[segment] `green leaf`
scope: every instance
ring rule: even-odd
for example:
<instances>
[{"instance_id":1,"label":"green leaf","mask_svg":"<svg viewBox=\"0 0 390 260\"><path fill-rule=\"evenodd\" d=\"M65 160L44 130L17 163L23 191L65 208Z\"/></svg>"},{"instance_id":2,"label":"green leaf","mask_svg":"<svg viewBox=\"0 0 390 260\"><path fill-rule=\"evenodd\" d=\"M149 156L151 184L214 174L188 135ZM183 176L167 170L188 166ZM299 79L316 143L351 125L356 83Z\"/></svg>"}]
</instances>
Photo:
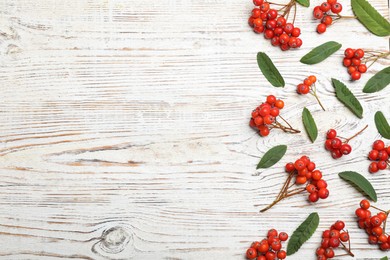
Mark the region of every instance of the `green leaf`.
<instances>
[{"instance_id":1,"label":"green leaf","mask_svg":"<svg viewBox=\"0 0 390 260\"><path fill-rule=\"evenodd\" d=\"M379 260L388 260L388 257L386 255L385 257L383 257Z\"/></svg>"},{"instance_id":2,"label":"green leaf","mask_svg":"<svg viewBox=\"0 0 390 260\"><path fill-rule=\"evenodd\" d=\"M332 78L332 82L334 87L336 91L336 97L346 106L359 118L363 118L363 109L360 103L350 90L341 82L339 80Z\"/></svg>"},{"instance_id":3,"label":"green leaf","mask_svg":"<svg viewBox=\"0 0 390 260\"><path fill-rule=\"evenodd\" d=\"M390 84L390 66L380 71L370 78L366 84L363 90L364 93L371 93L379 91L383 89L388 85Z\"/></svg>"},{"instance_id":4,"label":"green leaf","mask_svg":"<svg viewBox=\"0 0 390 260\"><path fill-rule=\"evenodd\" d=\"M352 9L358 20L370 31L374 34L378 36L390 36L390 24L387 19L380 15L376 9L366 0L351 0Z\"/></svg>"},{"instance_id":5,"label":"green leaf","mask_svg":"<svg viewBox=\"0 0 390 260\"><path fill-rule=\"evenodd\" d=\"M389 139L390 139L390 127L386 119L381 111L377 111L374 117L375 123L376 126L378 131L384 138Z\"/></svg>"},{"instance_id":6,"label":"green leaf","mask_svg":"<svg viewBox=\"0 0 390 260\"><path fill-rule=\"evenodd\" d=\"M267 80L275 87L283 87L285 86L285 82L283 78L276 67L275 66L272 61L268 56L268 55L260 51L257 55L257 62L260 69Z\"/></svg>"},{"instance_id":7,"label":"green leaf","mask_svg":"<svg viewBox=\"0 0 390 260\"><path fill-rule=\"evenodd\" d=\"M334 41L330 41L316 47L308 53L301 58L300 62L302 63L311 65L312 64L316 64L321 62L327 58L341 48L342 45Z\"/></svg>"},{"instance_id":8,"label":"green leaf","mask_svg":"<svg viewBox=\"0 0 390 260\"><path fill-rule=\"evenodd\" d=\"M268 168L270 167L279 161L285 154L287 150L287 146L285 145L278 145L268 150L263 156L258 164L256 169L263 168Z\"/></svg>"},{"instance_id":9,"label":"green leaf","mask_svg":"<svg viewBox=\"0 0 390 260\"><path fill-rule=\"evenodd\" d=\"M313 234L317 228L319 224L319 217L318 213L315 212L310 214L307 218L293 233L290 239L289 240L287 248L287 255L291 255L297 252L300 248Z\"/></svg>"},{"instance_id":10,"label":"green leaf","mask_svg":"<svg viewBox=\"0 0 390 260\"><path fill-rule=\"evenodd\" d=\"M371 184L365 177L360 174L356 172L350 171L346 171L339 173L339 177L351 183L361 192L365 193L369 198L375 202L377 201L377 195L375 190Z\"/></svg>"},{"instance_id":11,"label":"green leaf","mask_svg":"<svg viewBox=\"0 0 390 260\"><path fill-rule=\"evenodd\" d=\"M316 124L309 110L305 107L304 108L302 114L302 120L307 133L309 137L312 142L313 143L316 139L318 135L318 132Z\"/></svg>"},{"instance_id":12,"label":"green leaf","mask_svg":"<svg viewBox=\"0 0 390 260\"><path fill-rule=\"evenodd\" d=\"M310 1L308 0L296 0L296 2L305 7L309 7L310 5Z\"/></svg>"}]
</instances>

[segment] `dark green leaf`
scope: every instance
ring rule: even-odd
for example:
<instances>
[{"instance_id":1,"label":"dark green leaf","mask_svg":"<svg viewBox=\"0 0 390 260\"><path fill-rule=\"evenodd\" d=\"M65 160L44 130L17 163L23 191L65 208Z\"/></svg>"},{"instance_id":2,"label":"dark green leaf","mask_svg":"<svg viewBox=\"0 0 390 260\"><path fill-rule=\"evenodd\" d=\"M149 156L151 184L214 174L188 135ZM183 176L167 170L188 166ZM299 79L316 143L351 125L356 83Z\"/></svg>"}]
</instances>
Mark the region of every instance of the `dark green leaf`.
<instances>
[{"instance_id":1,"label":"dark green leaf","mask_svg":"<svg viewBox=\"0 0 390 260\"><path fill-rule=\"evenodd\" d=\"M319 63L327 58L341 48L342 45L338 43L333 41L330 41L316 47L308 53L301 58L300 62L306 64L315 64Z\"/></svg>"},{"instance_id":2,"label":"dark green leaf","mask_svg":"<svg viewBox=\"0 0 390 260\"><path fill-rule=\"evenodd\" d=\"M336 79L332 78L332 82L334 87L336 91L336 97L346 106L359 118L363 118L363 109L360 103L353 94L343 83Z\"/></svg>"},{"instance_id":3,"label":"dark green leaf","mask_svg":"<svg viewBox=\"0 0 390 260\"><path fill-rule=\"evenodd\" d=\"M346 171L339 173L339 177L351 183L361 192L365 193L369 198L375 202L377 201L377 195L375 190L371 184L365 177L360 174L356 172L350 171Z\"/></svg>"},{"instance_id":4,"label":"dark green leaf","mask_svg":"<svg viewBox=\"0 0 390 260\"><path fill-rule=\"evenodd\" d=\"M272 61L268 56L268 55L260 51L257 55L257 59L258 65L263 74L268 81L275 87L283 87L285 86L285 82L283 78L276 67L275 66Z\"/></svg>"},{"instance_id":5,"label":"dark green leaf","mask_svg":"<svg viewBox=\"0 0 390 260\"><path fill-rule=\"evenodd\" d=\"M290 239L289 240L287 248L287 255L291 255L297 252L300 248L313 234L317 228L319 224L319 215L315 212L310 214L307 218L293 233Z\"/></svg>"},{"instance_id":6,"label":"dark green leaf","mask_svg":"<svg viewBox=\"0 0 390 260\"><path fill-rule=\"evenodd\" d=\"M307 133L311 141L314 142L316 139L318 135L318 132L316 124L309 110L305 107L303 110L302 115L302 120Z\"/></svg>"},{"instance_id":7,"label":"dark green leaf","mask_svg":"<svg viewBox=\"0 0 390 260\"><path fill-rule=\"evenodd\" d=\"M390 66L380 71L370 78L366 84L363 90L364 93L371 93L379 91L383 89L388 85L390 84Z\"/></svg>"},{"instance_id":8,"label":"dark green leaf","mask_svg":"<svg viewBox=\"0 0 390 260\"><path fill-rule=\"evenodd\" d=\"M296 2L305 7L309 7L310 5L310 1L308 0L296 0Z\"/></svg>"},{"instance_id":9,"label":"dark green leaf","mask_svg":"<svg viewBox=\"0 0 390 260\"><path fill-rule=\"evenodd\" d=\"M386 119L381 111L377 111L374 118L375 120L375 124L379 133L385 138L388 139L390 139L390 127Z\"/></svg>"},{"instance_id":10,"label":"dark green leaf","mask_svg":"<svg viewBox=\"0 0 390 260\"><path fill-rule=\"evenodd\" d=\"M352 9L358 20L370 31L374 34L378 36L390 36L390 24L387 19L380 15L375 9L368 1L364 0L351 0Z\"/></svg>"},{"instance_id":11,"label":"dark green leaf","mask_svg":"<svg viewBox=\"0 0 390 260\"><path fill-rule=\"evenodd\" d=\"M285 155L287 148L287 146L285 145L279 145L272 148L265 153L258 164L256 169L263 168L268 168L275 164L276 163Z\"/></svg>"},{"instance_id":12,"label":"dark green leaf","mask_svg":"<svg viewBox=\"0 0 390 260\"><path fill-rule=\"evenodd\" d=\"M385 257L383 257L379 260L388 260L388 257L386 255Z\"/></svg>"}]
</instances>

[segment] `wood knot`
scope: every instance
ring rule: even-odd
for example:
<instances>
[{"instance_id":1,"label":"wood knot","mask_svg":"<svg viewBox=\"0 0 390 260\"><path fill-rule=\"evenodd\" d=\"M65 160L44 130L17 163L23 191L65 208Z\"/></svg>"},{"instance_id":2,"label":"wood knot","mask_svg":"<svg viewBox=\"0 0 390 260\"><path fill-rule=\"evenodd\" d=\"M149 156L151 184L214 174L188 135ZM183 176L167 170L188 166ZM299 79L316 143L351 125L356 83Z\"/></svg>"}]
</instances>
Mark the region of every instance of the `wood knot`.
<instances>
[{"instance_id":1,"label":"wood knot","mask_svg":"<svg viewBox=\"0 0 390 260\"><path fill-rule=\"evenodd\" d=\"M126 247L129 243L133 241L133 239L132 235L128 233L125 229L119 226L116 226L104 231L101 237L100 244L101 249L106 253L115 254L122 252Z\"/></svg>"}]
</instances>

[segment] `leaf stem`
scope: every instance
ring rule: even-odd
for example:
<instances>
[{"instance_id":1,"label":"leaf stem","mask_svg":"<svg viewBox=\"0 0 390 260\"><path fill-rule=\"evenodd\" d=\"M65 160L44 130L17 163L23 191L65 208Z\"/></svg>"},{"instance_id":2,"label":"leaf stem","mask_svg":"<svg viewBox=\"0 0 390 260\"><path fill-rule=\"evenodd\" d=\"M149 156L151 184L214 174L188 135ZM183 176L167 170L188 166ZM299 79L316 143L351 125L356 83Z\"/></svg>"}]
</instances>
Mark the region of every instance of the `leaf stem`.
<instances>
[{"instance_id":1,"label":"leaf stem","mask_svg":"<svg viewBox=\"0 0 390 260\"><path fill-rule=\"evenodd\" d=\"M366 126L354 135L351 137L346 139L345 142L346 143L347 143L354 138L363 132L368 126L367 124Z\"/></svg>"},{"instance_id":2,"label":"leaf stem","mask_svg":"<svg viewBox=\"0 0 390 260\"><path fill-rule=\"evenodd\" d=\"M324 112L325 110L325 109L320 100L317 94L316 87L314 83L311 88L311 90L310 94L314 96L316 99L318 103L321 107L323 110Z\"/></svg>"}]
</instances>

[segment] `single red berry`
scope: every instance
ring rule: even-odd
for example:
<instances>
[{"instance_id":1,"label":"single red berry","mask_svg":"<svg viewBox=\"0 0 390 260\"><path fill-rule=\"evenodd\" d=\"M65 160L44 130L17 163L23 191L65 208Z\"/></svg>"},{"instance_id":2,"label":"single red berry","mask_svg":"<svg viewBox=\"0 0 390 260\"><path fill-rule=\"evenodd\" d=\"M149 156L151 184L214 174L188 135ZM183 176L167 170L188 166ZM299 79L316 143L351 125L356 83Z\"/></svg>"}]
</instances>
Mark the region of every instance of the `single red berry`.
<instances>
[{"instance_id":1,"label":"single red berry","mask_svg":"<svg viewBox=\"0 0 390 260\"><path fill-rule=\"evenodd\" d=\"M270 251L268 251L265 256L267 260L274 260L276 258L276 254L274 252Z\"/></svg>"},{"instance_id":2,"label":"single red berry","mask_svg":"<svg viewBox=\"0 0 390 260\"><path fill-rule=\"evenodd\" d=\"M310 86L314 83L308 78L306 78L303 83L308 86Z\"/></svg>"},{"instance_id":3,"label":"single red berry","mask_svg":"<svg viewBox=\"0 0 390 260\"><path fill-rule=\"evenodd\" d=\"M260 18L261 12L262 11L258 8L254 8L252 11L252 17L255 18Z\"/></svg>"},{"instance_id":4,"label":"single red berry","mask_svg":"<svg viewBox=\"0 0 390 260\"><path fill-rule=\"evenodd\" d=\"M251 247L252 248L249 248L246 252L246 257L249 259L255 259L257 256L257 250Z\"/></svg>"},{"instance_id":5,"label":"single red berry","mask_svg":"<svg viewBox=\"0 0 390 260\"><path fill-rule=\"evenodd\" d=\"M254 27L254 22L253 22L255 18L251 17L249 17L248 22L248 24L252 27Z\"/></svg>"},{"instance_id":6,"label":"single red berry","mask_svg":"<svg viewBox=\"0 0 390 260\"><path fill-rule=\"evenodd\" d=\"M351 48L347 48L344 53L344 55L345 57L350 59L354 57L354 50Z\"/></svg>"},{"instance_id":7,"label":"single red berry","mask_svg":"<svg viewBox=\"0 0 390 260\"><path fill-rule=\"evenodd\" d=\"M367 70L367 66L364 64L360 64L358 67L358 71L361 73L365 73Z\"/></svg>"},{"instance_id":8,"label":"single red berry","mask_svg":"<svg viewBox=\"0 0 390 260\"><path fill-rule=\"evenodd\" d=\"M269 20L276 19L276 18L278 14L277 10L273 9L270 9L268 12L267 17Z\"/></svg>"},{"instance_id":9,"label":"single red berry","mask_svg":"<svg viewBox=\"0 0 390 260\"><path fill-rule=\"evenodd\" d=\"M370 235L368 239L370 245L371 244L377 244L378 242L378 238L376 236L372 235Z\"/></svg>"},{"instance_id":10,"label":"single red berry","mask_svg":"<svg viewBox=\"0 0 390 260\"><path fill-rule=\"evenodd\" d=\"M280 48L282 51L286 51L290 49L291 48L288 44L287 42L286 44L282 44L281 43Z\"/></svg>"},{"instance_id":11,"label":"single red berry","mask_svg":"<svg viewBox=\"0 0 390 260\"><path fill-rule=\"evenodd\" d=\"M291 162L289 163L287 163L285 167L285 171L289 173L290 172L294 171L295 169L295 167L293 163Z\"/></svg>"},{"instance_id":12,"label":"single red berry","mask_svg":"<svg viewBox=\"0 0 390 260\"><path fill-rule=\"evenodd\" d=\"M314 202L313 203L318 201L319 199L318 193L316 192L312 193L311 192L308 198L310 202Z\"/></svg>"},{"instance_id":13,"label":"single red berry","mask_svg":"<svg viewBox=\"0 0 390 260\"><path fill-rule=\"evenodd\" d=\"M378 159L379 152L376 150L371 150L368 156L369 159L374 161Z\"/></svg>"},{"instance_id":14,"label":"single red berry","mask_svg":"<svg viewBox=\"0 0 390 260\"><path fill-rule=\"evenodd\" d=\"M266 115L263 119L265 124L269 125L273 123L275 120L275 118L274 117L270 115Z\"/></svg>"},{"instance_id":15,"label":"single red berry","mask_svg":"<svg viewBox=\"0 0 390 260\"><path fill-rule=\"evenodd\" d=\"M359 66L361 64L361 60L357 58L352 58L351 61L352 61L352 65L357 66Z\"/></svg>"},{"instance_id":16,"label":"single red berry","mask_svg":"<svg viewBox=\"0 0 390 260\"><path fill-rule=\"evenodd\" d=\"M317 181L317 187L321 189L322 188L327 188L327 186L328 186L326 181L322 179L321 179Z\"/></svg>"},{"instance_id":17,"label":"single red berry","mask_svg":"<svg viewBox=\"0 0 390 260\"><path fill-rule=\"evenodd\" d=\"M332 17L328 15L324 15L324 16L321 21L321 23L325 24L327 27L331 25L333 21Z\"/></svg>"},{"instance_id":18,"label":"single red berry","mask_svg":"<svg viewBox=\"0 0 390 260\"><path fill-rule=\"evenodd\" d=\"M386 251L390 249L390 243L385 242L387 243L383 243L380 245L380 249L383 251Z\"/></svg>"},{"instance_id":19,"label":"single red berry","mask_svg":"<svg viewBox=\"0 0 390 260\"><path fill-rule=\"evenodd\" d=\"M315 9L314 8L313 13L314 18L319 19L323 18L324 14L324 12L320 9Z\"/></svg>"},{"instance_id":20,"label":"single red berry","mask_svg":"<svg viewBox=\"0 0 390 260\"><path fill-rule=\"evenodd\" d=\"M355 213L358 218L360 219L364 219L366 218L366 214L364 209L360 208L356 209Z\"/></svg>"},{"instance_id":21,"label":"single red berry","mask_svg":"<svg viewBox=\"0 0 390 260\"><path fill-rule=\"evenodd\" d=\"M372 216L374 217L371 217L370 221L372 226L375 227L377 227L381 225L382 224L382 220L377 216Z\"/></svg>"},{"instance_id":22,"label":"single red berry","mask_svg":"<svg viewBox=\"0 0 390 260\"><path fill-rule=\"evenodd\" d=\"M276 21L277 23L277 27L281 27L285 26L286 22L286 19L284 17L280 16L281 17L278 17Z\"/></svg>"},{"instance_id":23,"label":"single red berry","mask_svg":"<svg viewBox=\"0 0 390 260\"><path fill-rule=\"evenodd\" d=\"M320 188L318 192L318 194L319 198L324 199L326 199L329 195L329 190L325 188Z\"/></svg>"},{"instance_id":24,"label":"single red berry","mask_svg":"<svg viewBox=\"0 0 390 260\"><path fill-rule=\"evenodd\" d=\"M326 254L325 253L325 249L321 247L320 247L316 249L316 254L317 256L322 255Z\"/></svg>"},{"instance_id":25,"label":"single red berry","mask_svg":"<svg viewBox=\"0 0 390 260\"><path fill-rule=\"evenodd\" d=\"M308 94L310 91L310 87L304 84L299 84L297 87L297 92L300 94Z\"/></svg>"},{"instance_id":26,"label":"single red berry","mask_svg":"<svg viewBox=\"0 0 390 260\"><path fill-rule=\"evenodd\" d=\"M382 227L378 226L374 227L372 229L372 234L378 237L383 234L383 230Z\"/></svg>"},{"instance_id":27,"label":"single red berry","mask_svg":"<svg viewBox=\"0 0 390 260\"><path fill-rule=\"evenodd\" d=\"M331 5L329 3L325 2L323 2L320 6L321 11L326 12L327 12L331 9Z\"/></svg>"},{"instance_id":28,"label":"single red berry","mask_svg":"<svg viewBox=\"0 0 390 260\"><path fill-rule=\"evenodd\" d=\"M315 169L316 165L314 162L309 162L307 165L308 172L309 171L313 171Z\"/></svg>"},{"instance_id":29,"label":"single red berry","mask_svg":"<svg viewBox=\"0 0 390 260\"><path fill-rule=\"evenodd\" d=\"M274 29L274 34L275 36L279 36L284 33L284 32L283 28L279 27L278 27Z\"/></svg>"},{"instance_id":30,"label":"single red berry","mask_svg":"<svg viewBox=\"0 0 390 260\"><path fill-rule=\"evenodd\" d=\"M263 20L260 18L255 18L253 21L254 27L258 27L263 26Z\"/></svg>"},{"instance_id":31,"label":"single red berry","mask_svg":"<svg viewBox=\"0 0 390 260\"><path fill-rule=\"evenodd\" d=\"M293 36L292 38L291 36L288 42L288 44L291 48L295 48L299 47L297 45L297 38Z\"/></svg>"},{"instance_id":32,"label":"single red berry","mask_svg":"<svg viewBox=\"0 0 390 260\"><path fill-rule=\"evenodd\" d=\"M264 2L260 5L260 9L261 9L263 13L265 13L269 10L270 6L268 2Z\"/></svg>"},{"instance_id":33,"label":"single red berry","mask_svg":"<svg viewBox=\"0 0 390 260\"><path fill-rule=\"evenodd\" d=\"M291 34L294 28L294 25L291 23L286 23L285 28L284 26L284 30L287 34Z\"/></svg>"},{"instance_id":34,"label":"single red berry","mask_svg":"<svg viewBox=\"0 0 390 260\"><path fill-rule=\"evenodd\" d=\"M360 59L363 58L364 54L364 51L361 49L357 49L354 53L354 55L355 57Z\"/></svg>"},{"instance_id":35,"label":"single red berry","mask_svg":"<svg viewBox=\"0 0 390 260\"><path fill-rule=\"evenodd\" d=\"M332 158L336 159L341 158L343 154L341 153L340 149L336 148L337 149L333 149L332 148L331 153Z\"/></svg>"},{"instance_id":36,"label":"single red berry","mask_svg":"<svg viewBox=\"0 0 390 260\"><path fill-rule=\"evenodd\" d=\"M280 44L279 37L278 36L274 36L271 40L271 44L274 46L279 46Z\"/></svg>"},{"instance_id":37,"label":"single red berry","mask_svg":"<svg viewBox=\"0 0 390 260\"><path fill-rule=\"evenodd\" d=\"M284 33L279 36L279 40L281 44L288 44L290 37L285 33Z\"/></svg>"},{"instance_id":38,"label":"single red berry","mask_svg":"<svg viewBox=\"0 0 390 260\"><path fill-rule=\"evenodd\" d=\"M389 145L386 149L387 154L390 156L390 147Z\"/></svg>"},{"instance_id":39,"label":"single red berry","mask_svg":"<svg viewBox=\"0 0 390 260\"><path fill-rule=\"evenodd\" d=\"M254 5L256 6L260 6L263 2L263 0L253 0Z\"/></svg>"},{"instance_id":40,"label":"single red berry","mask_svg":"<svg viewBox=\"0 0 390 260\"><path fill-rule=\"evenodd\" d=\"M282 250L281 249L278 253L277 251L277 258L280 259L285 259L287 255L286 251Z\"/></svg>"},{"instance_id":41,"label":"single red berry","mask_svg":"<svg viewBox=\"0 0 390 260\"><path fill-rule=\"evenodd\" d=\"M273 20L267 20L266 24L266 28L269 29L274 30L276 27L276 20L272 19Z\"/></svg>"},{"instance_id":42,"label":"single red berry","mask_svg":"<svg viewBox=\"0 0 390 260\"><path fill-rule=\"evenodd\" d=\"M339 221L336 221L334 225L335 229L340 231L340 230L344 229L345 225L346 224L342 221L338 220Z\"/></svg>"},{"instance_id":43,"label":"single red berry","mask_svg":"<svg viewBox=\"0 0 390 260\"><path fill-rule=\"evenodd\" d=\"M329 129L326 135L327 138L330 139L334 139L337 135L337 134L336 130L332 129Z\"/></svg>"},{"instance_id":44,"label":"single red berry","mask_svg":"<svg viewBox=\"0 0 390 260\"><path fill-rule=\"evenodd\" d=\"M352 149L350 145L348 144L342 144L340 148L340 152L345 155L347 155L351 153Z\"/></svg>"},{"instance_id":45,"label":"single red berry","mask_svg":"<svg viewBox=\"0 0 390 260\"><path fill-rule=\"evenodd\" d=\"M334 3L336 4L332 4L331 7L331 11L336 14L340 13L342 10L342 5L339 3Z\"/></svg>"},{"instance_id":46,"label":"single red berry","mask_svg":"<svg viewBox=\"0 0 390 260\"><path fill-rule=\"evenodd\" d=\"M276 229L270 229L269 231L268 229L267 236L268 237L277 237L278 235L278 233Z\"/></svg>"},{"instance_id":47,"label":"single red berry","mask_svg":"<svg viewBox=\"0 0 390 260\"><path fill-rule=\"evenodd\" d=\"M277 98L273 95L268 95L266 99L266 102L271 105L273 105L275 103L276 99Z\"/></svg>"},{"instance_id":48,"label":"single red berry","mask_svg":"<svg viewBox=\"0 0 390 260\"><path fill-rule=\"evenodd\" d=\"M336 255L335 254L332 248L327 248L325 251L325 256L328 258L332 258Z\"/></svg>"},{"instance_id":49,"label":"single red berry","mask_svg":"<svg viewBox=\"0 0 390 260\"><path fill-rule=\"evenodd\" d=\"M310 184L306 186L306 189L308 193L313 193L317 191L317 189L315 185L311 184Z\"/></svg>"},{"instance_id":50,"label":"single red berry","mask_svg":"<svg viewBox=\"0 0 390 260\"><path fill-rule=\"evenodd\" d=\"M331 144L332 140L333 139L327 139L325 143L325 149L330 151L331 150L332 150Z\"/></svg>"},{"instance_id":51,"label":"single red berry","mask_svg":"<svg viewBox=\"0 0 390 260\"><path fill-rule=\"evenodd\" d=\"M320 180L322 177L322 172L318 170L316 170L312 172L312 179L316 181Z\"/></svg>"},{"instance_id":52,"label":"single red berry","mask_svg":"<svg viewBox=\"0 0 390 260\"><path fill-rule=\"evenodd\" d=\"M292 36L295 37L299 37L301 33L301 32L300 28L296 27L294 28L293 29L291 33Z\"/></svg>"},{"instance_id":53,"label":"single red berry","mask_svg":"<svg viewBox=\"0 0 390 260\"><path fill-rule=\"evenodd\" d=\"M255 26L253 30L255 30L253 31L259 34L264 32L264 26L260 25L262 26Z\"/></svg>"},{"instance_id":54,"label":"single red berry","mask_svg":"<svg viewBox=\"0 0 390 260\"><path fill-rule=\"evenodd\" d=\"M381 140L376 140L373 144L373 149L380 151L384 149L385 147L385 145L383 141Z\"/></svg>"},{"instance_id":55,"label":"single red berry","mask_svg":"<svg viewBox=\"0 0 390 260\"><path fill-rule=\"evenodd\" d=\"M377 162L372 162L368 168L369 172L374 173L375 173L379 171L378 164Z\"/></svg>"},{"instance_id":56,"label":"single red berry","mask_svg":"<svg viewBox=\"0 0 390 260\"><path fill-rule=\"evenodd\" d=\"M323 230L322 238L330 238L330 230L325 230L324 232Z\"/></svg>"},{"instance_id":57,"label":"single red berry","mask_svg":"<svg viewBox=\"0 0 390 260\"><path fill-rule=\"evenodd\" d=\"M386 220L387 218L387 217L386 213L382 212L380 212L376 215L382 220L382 222Z\"/></svg>"},{"instance_id":58,"label":"single red berry","mask_svg":"<svg viewBox=\"0 0 390 260\"><path fill-rule=\"evenodd\" d=\"M355 72L357 71L356 67L351 65L352 66L349 66L347 70L350 75Z\"/></svg>"},{"instance_id":59,"label":"single red berry","mask_svg":"<svg viewBox=\"0 0 390 260\"><path fill-rule=\"evenodd\" d=\"M299 185L304 184L308 181L307 180L306 176L297 176L296 179L295 183Z\"/></svg>"},{"instance_id":60,"label":"single red berry","mask_svg":"<svg viewBox=\"0 0 390 260\"><path fill-rule=\"evenodd\" d=\"M297 38L297 48L301 47L302 45L302 40L299 38Z\"/></svg>"},{"instance_id":61,"label":"single red berry","mask_svg":"<svg viewBox=\"0 0 390 260\"><path fill-rule=\"evenodd\" d=\"M317 28L317 32L320 34L324 33L326 30L326 24L322 23L321 23L319 24L318 24Z\"/></svg>"},{"instance_id":62,"label":"single red berry","mask_svg":"<svg viewBox=\"0 0 390 260\"><path fill-rule=\"evenodd\" d=\"M288 234L285 232L280 232L279 235L279 239L282 241L286 241L288 238Z\"/></svg>"},{"instance_id":63,"label":"single red berry","mask_svg":"<svg viewBox=\"0 0 390 260\"><path fill-rule=\"evenodd\" d=\"M280 111L279 110L278 108L274 107L272 109L271 107L270 114L271 116L276 117L278 116Z\"/></svg>"},{"instance_id":64,"label":"single red berry","mask_svg":"<svg viewBox=\"0 0 390 260\"><path fill-rule=\"evenodd\" d=\"M268 39L272 39L274 37L274 33L273 30L269 29L266 29L264 32L264 38Z\"/></svg>"},{"instance_id":65,"label":"single red berry","mask_svg":"<svg viewBox=\"0 0 390 260\"><path fill-rule=\"evenodd\" d=\"M352 73L351 76L352 80L359 80L361 76L361 73L358 71L356 71Z\"/></svg>"},{"instance_id":66,"label":"single red berry","mask_svg":"<svg viewBox=\"0 0 390 260\"><path fill-rule=\"evenodd\" d=\"M331 142L331 146L333 149L337 149L341 147L342 143L340 139L338 138L333 138Z\"/></svg>"},{"instance_id":67,"label":"single red berry","mask_svg":"<svg viewBox=\"0 0 390 260\"><path fill-rule=\"evenodd\" d=\"M382 234L378 237L378 241L382 243L387 243L388 240L388 236L384 234Z\"/></svg>"},{"instance_id":68,"label":"single red berry","mask_svg":"<svg viewBox=\"0 0 390 260\"><path fill-rule=\"evenodd\" d=\"M273 241L271 245L272 250L277 251L279 251L280 250L282 246L280 241Z\"/></svg>"},{"instance_id":69,"label":"single red berry","mask_svg":"<svg viewBox=\"0 0 390 260\"><path fill-rule=\"evenodd\" d=\"M340 234L339 230L335 229L334 230L334 225L332 225L332 228L330 232L330 238L339 238Z\"/></svg>"},{"instance_id":70,"label":"single red berry","mask_svg":"<svg viewBox=\"0 0 390 260\"><path fill-rule=\"evenodd\" d=\"M324 249L329 247L329 244L330 238L323 238L321 242L321 247L324 248Z\"/></svg>"},{"instance_id":71,"label":"single red berry","mask_svg":"<svg viewBox=\"0 0 390 260\"><path fill-rule=\"evenodd\" d=\"M259 247L256 249L261 253L265 253L269 251L269 245L267 240L265 240L265 243L261 243Z\"/></svg>"},{"instance_id":72,"label":"single red berry","mask_svg":"<svg viewBox=\"0 0 390 260\"><path fill-rule=\"evenodd\" d=\"M335 248L339 246L340 245L340 241L338 237L331 237L329 240L329 246Z\"/></svg>"},{"instance_id":73,"label":"single red berry","mask_svg":"<svg viewBox=\"0 0 390 260\"><path fill-rule=\"evenodd\" d=\"M343 60L343 64L346 68L347 67L351 66L352 62L350 58L344 58Z\"/></svg>"},{"instance_id":74,"label":"single red berry","mask_svg":"<svg viewBox=\"0 0 390 260\"><path fill-rule=\"evenodd\" d=\"M300 170L304 169L305 168L305 164L303 160L297 159L299 160L296 160L294 164L295 168L295 169Z\"/></svg>"},{"instance_id":75,"label":"single red berry","mask_svg":"<svg viewBox=\"0 0 390 260\"><path fill-rule=\"evenodd\" d=\"M347 242L349 239L349 234L346 232L342 232L340 235L340 240L343 242Z\"/></svg>"},{"instance_id":76,"label":"single red berry","mask_svg":"<svg viewBox=\"0 0 390 260\"><path fill-rule=\"evenodd\" d=\"M387 168L387 164L386 161L382 161L382 160L378 162L377 165L379 170L383 170Z\"/></svg>"},{"instance_id":77,"label":"single red berry","mask_svg":"<svg viewBox=\"0 0 390 260\"><path fill-rule=\"evenodd\" d=\"M257 116L254 120L255 125L258 126L265 124L264 123L263 118L261 116Z\"/></svg>"},{"instance_id":78,"label":"single red berry","mask_svg":"<svg viewBox=\"0 0 390 260\"><path fill-rule=\"evenodd\" d=\"M278 99L275 103L275 107L280 108L278 109L283 109L284 105L284 102L283 101L279 99L279 101Z\"/></svg>"},{"instance_id":79,"label":"single red berry","mask_svg":"<svg viewBox=\"0 0 390 260\"><path fill-rule=\"evenodd\" d=\"M270 131L268 127L264 125L260 125L262 126L259 126L259 129L258 127L260 135L264 137L269 135Z\"/></svg>"},{"instance_id":80,"label":"single red berry","mask_svg":"<svg viewBox=\"0 0 390 260\"><path fill-rule=\"evenodd\" d=\"M327 2L331 5L335 4L337 1L338 0L327 0Z\"/></svg>"},{"instance_id":81,"label":"single red berry","mask_svg":"<svg viewBox=\"0 0 390 260\"><path fill-rule=\"evenodd\" d=\"M360 202L360 207L365 210L369 209L370 207L370 202L368 200L364 199Z\"/></svg>"}]
</instances>

